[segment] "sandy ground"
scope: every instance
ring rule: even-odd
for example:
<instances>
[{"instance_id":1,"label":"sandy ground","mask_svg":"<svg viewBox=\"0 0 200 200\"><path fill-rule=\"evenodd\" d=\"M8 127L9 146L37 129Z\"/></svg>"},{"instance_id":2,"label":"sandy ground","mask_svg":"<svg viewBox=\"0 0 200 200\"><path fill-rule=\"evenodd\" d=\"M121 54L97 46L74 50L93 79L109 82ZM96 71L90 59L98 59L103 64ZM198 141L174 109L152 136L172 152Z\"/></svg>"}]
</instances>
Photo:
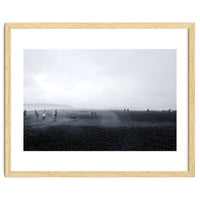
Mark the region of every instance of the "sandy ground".
<instances>
[{"instance_id":1,"label":"sandy ground","mask_svg":"<svg viewBox=\"0 0 200 200\"><path fill-rule=\"evenodd\" d=\"M176 112L161 112L131 111L127 112L123 111L97 111L97 116L92 118L91 115L91 111L71 110L58 110L58 116L56 122L52 117L52 110L46 110L46 119L42 121L41 117L42 111L38 111L40 114L39 121L35 120L33 111L28 111L26 116L24 118L24 150L27 151L176 151Z\"/></svg>"}]
</instances>

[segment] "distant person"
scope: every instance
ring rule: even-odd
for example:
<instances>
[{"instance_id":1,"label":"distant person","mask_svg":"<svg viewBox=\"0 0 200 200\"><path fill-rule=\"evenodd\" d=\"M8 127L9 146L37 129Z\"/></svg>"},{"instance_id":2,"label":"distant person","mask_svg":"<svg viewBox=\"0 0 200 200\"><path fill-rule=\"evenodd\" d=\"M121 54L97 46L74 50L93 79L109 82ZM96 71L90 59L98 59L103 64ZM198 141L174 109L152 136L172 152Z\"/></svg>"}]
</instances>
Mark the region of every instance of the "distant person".
<instances>
[{"instance_id":1,"label":"distant person","mask_svg":"<svg viewBox=\"0 0 200 200\"><path fill-rule=\"evenodd\" d=\"M35 116L35 120L37 120L37 112L36 108L34 112Z\"/></svg>"},{"instance_id":2,"label":"distant person","mask_svg":"<svg viewBox=\"0 0 200 200\"><path fill-rule=\"evenodd\" d=\"M57 114L57 110L55 110L53 114L53 118L56 122Z\"/></svg>"},{"instance_id":3,"label":"distant person","mask_svg":"<svg viewBox=\"0 0 200 200\"><path fill-rule=\"evenodd\" d=\"M127 110L129 113L129 108Z\"/></svg>"},{"instance_id":4,"label":"distant person","mask_svg":"<svg viewBox=\"0 0 200 200\"><path fill-rule=\"evenodd\" d=\"M98 116L97 115L96 111L92 111L94 112L94 117Z\"/></svg>"},{"instance_id":5,"label":"distant person","mask_svg":"<svg viewBox=\"0 0 200 200\"><path fill-rule=\"evenodd\" d=\"M38 119L39 121L39 114L36 110L35 117L36 122Z\"/></svg>"},{"instance_id":6,"label":"distant person","mask_svg":"<svg viewBox=\"0 0 200 200\"><path fill-rule=\"evenodd\" d=\"M92 119L94 115L93 111L92 110L91 115Z\"/></svg>"},{"instance_id":7,"label":"distant person","mask_svg":"<svg viewBox=\"0 0 200 200\"><path fill-rule=\"evenodd\" d=\"M42 115L42 119L45 120L45 116L46 116L45 112L45 108Z\"/></svg>"},{"instance_id":8,"label":"distant person","mask_svg":"<svg viewBox=\"0 0 200 200\"><path fill-rule=\"evenodd\" d=\"M28 115L27 114L27 111L25 109L24 111L24 116Z\"/></svg>"},{"instance_id":9,"label":"distant person","mask_svg":"<svg viewBox=\"0 0 200 200\"><path fill-rule=\"evenodd\" d=\"M37 120L37 114L36 109L34 113L35 117L35 120Z\"/></svg>"},{"instance_id":10,"label":"distant person","mask_svg":"<svg viewBox=\"0 0 200 200\"><path fill-rule=\"evenodd\" d=\"M147 109L147 112L149 112L149 109Z\"/></svg>"}]
</instances>

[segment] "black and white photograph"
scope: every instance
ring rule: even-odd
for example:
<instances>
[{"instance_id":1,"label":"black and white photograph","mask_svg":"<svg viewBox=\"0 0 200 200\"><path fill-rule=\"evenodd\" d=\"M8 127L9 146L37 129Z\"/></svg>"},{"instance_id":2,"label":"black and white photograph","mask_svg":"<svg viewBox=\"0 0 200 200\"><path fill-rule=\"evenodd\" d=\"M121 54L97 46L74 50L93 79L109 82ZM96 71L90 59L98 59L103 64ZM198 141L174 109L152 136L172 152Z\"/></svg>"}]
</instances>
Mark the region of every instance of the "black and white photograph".
<instances>
[{"instance_id":1,"label":"black and white photograph","mask_svg":"<svg viewBox=\"0 0 200 200\"><path fill-rule=\"evenodd\" d=\"M23 151L177 151L176 117L177 113L176 106L176 49L24 49L24 108L23 112L24 124Z\"/></svg>"}]
</instances>

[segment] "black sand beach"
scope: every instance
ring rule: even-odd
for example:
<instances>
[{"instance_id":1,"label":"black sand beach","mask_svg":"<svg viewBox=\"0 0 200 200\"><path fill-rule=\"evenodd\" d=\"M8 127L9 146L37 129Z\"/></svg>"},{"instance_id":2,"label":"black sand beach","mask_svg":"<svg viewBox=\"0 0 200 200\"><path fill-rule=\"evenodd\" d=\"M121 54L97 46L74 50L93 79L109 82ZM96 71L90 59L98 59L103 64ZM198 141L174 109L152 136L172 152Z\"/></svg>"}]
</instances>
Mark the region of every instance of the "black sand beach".
<instances>
[{"instance_id":1,"label":"black sand beach","mask_svg":"<svg viewBox=\"0 0 200 200\"><path fill-rule=\"evenodd\" d=\"M148 112L144 111L97 111L96 119L91 117L91 111L71 110L58 110L58 116L56 121L53 120L52 115L53 110L46 110L46 119L42 121L41 117L42 111L38 111L40 114L39 120L35 122L34 111L28 111L26 116L24 118L24 150L27 151L176 151L176 112L160 112L152 111Z\"/></svg>"}]
</instances>

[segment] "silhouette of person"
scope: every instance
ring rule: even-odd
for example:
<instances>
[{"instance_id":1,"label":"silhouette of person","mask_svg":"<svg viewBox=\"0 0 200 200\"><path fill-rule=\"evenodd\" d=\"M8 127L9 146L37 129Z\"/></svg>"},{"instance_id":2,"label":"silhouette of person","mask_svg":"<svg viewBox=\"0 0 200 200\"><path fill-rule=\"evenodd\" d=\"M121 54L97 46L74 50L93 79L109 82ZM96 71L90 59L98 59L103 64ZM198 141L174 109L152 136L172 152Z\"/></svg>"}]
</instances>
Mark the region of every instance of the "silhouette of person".
<instances>
[{"instance_id":1,"label":"silhouette of person","mask_svg":"<svg viewBox=\"0 0 200 200\"><path fill-rule=\"evenodd\" d=\"M45 116L46 116L45 112L45 108L42 115L42 119L45 120Z\"/></svg>"},{"instance_id":2,"label":"silhouette of person","mask_svg":"<svg viewBox=\"0 0 200 200\"><path fill-rule=\"evenodd\" d=\"M37 112L35 113L36 119L37 120L39 120L39 113Z\"/></svg>"},{"instance_id":3,"label":"silhouette of person","mask_svg":"<svg viewBox=\"0 0 200 200\"><path fill-rule=\"evenodd\" d=\"M57 110L55 110L53 114L53 118L56 122L57 114Z\"/></svg>"}]
</instances>

